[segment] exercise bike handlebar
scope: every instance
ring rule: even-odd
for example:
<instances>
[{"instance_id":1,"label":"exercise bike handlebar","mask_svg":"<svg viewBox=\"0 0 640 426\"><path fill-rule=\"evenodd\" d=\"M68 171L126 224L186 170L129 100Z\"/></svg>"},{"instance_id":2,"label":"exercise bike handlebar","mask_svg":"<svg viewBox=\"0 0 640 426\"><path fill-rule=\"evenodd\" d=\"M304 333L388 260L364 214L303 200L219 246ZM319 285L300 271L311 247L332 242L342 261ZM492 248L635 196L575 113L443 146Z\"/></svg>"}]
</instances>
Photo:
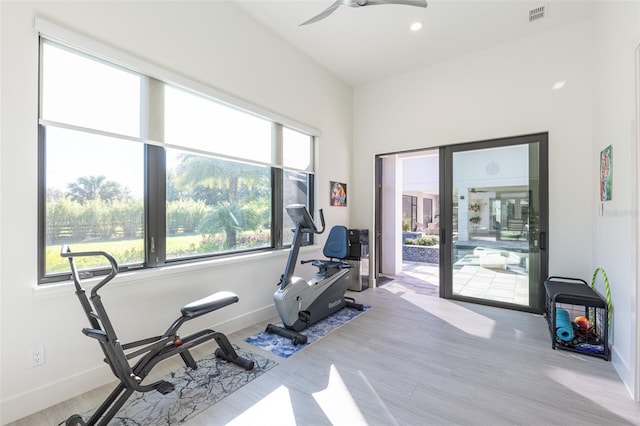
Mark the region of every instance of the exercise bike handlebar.
<instances>
[{"instance_id":1,"label":"exercise bike handlebar","mask_svg":"<svg viewBox=\"0 0 640 426\"><path fill-rule=\"evenodd\" d=\"M319 214L321 222L321 226L322 226L321 230L318 232L316 233L321 234L324 232L325 228L325 220L323 212L323 209L319 209Z\"/></svg>"},{"instance_id":2,"label":"exercise bike handlebar","mask_svg":"<svg viewBox=\"0 0 640 426\"><path fill-rule=\"evenodd\" d=\"M72 254L70 247L66 244L64 244L61 249L60 255L65 258L88 257L94 257L101 256L107 259L110 264L111 270L108 275L104 278L95 286L93 288L91 292L92 297L96 295L99 289L101 288L115 277L118 272L118 264L114 257L109 253L105 251L93 251L73 252ZM71 261L70 264L73 280L77 291L81 290L79 271L77 269L75 262Z\"/></svg>"},{"instance_id":3,"label":"exercise bike handlebar","mask_svg":"<svg viewBox=\"0 0 640 426\"><path fill-rule=\"evenodd\" d=\"M325 222L323 210L319 208L319 213L321 225L321 229L318 229L314 220L304 204L292 204L285 207L286 208L287 213L295 226L294 231L298 230L303 233L307 233L322 234L325 229Z\"/></svg>"}]
</instances>

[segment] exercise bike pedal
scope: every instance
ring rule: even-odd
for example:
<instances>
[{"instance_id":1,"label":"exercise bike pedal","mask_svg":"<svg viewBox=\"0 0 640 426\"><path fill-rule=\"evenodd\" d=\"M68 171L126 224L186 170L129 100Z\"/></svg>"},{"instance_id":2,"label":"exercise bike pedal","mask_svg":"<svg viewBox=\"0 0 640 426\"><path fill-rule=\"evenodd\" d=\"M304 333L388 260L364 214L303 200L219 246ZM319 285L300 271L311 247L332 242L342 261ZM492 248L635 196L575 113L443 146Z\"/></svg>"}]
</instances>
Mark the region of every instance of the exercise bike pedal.
<instances>
[{"instance_id":1,"label":"exercise bike pedal","mask_svg":"<svg viewBox=\"0 0 640 426\"><path fill-rule=\"evenodd\" d=\"M155 389L160 393L163 395L165 395L174 391L175 387L172 383L162 380L155 385Z\"/></svg>"}]
</instances>

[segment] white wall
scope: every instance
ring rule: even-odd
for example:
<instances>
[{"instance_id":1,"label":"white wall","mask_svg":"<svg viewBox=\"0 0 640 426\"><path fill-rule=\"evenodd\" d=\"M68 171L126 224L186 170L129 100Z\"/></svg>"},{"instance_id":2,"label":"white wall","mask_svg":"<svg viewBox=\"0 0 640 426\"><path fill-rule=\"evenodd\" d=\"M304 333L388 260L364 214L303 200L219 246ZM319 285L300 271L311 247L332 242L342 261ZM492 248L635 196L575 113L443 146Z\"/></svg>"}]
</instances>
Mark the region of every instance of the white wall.
<instances>
[{"instance_id":1,"label":"white wall","mask_svg":"<svg viewBox=\"0 0 640 426\"><path fill-rule=\"evenodd\" d=\"M599 152L609 145L613 147L613 175L612 200L601 204L598 191L590 191L589 213L593 238L590 265L592 271L597 267L604 267L610 282L613 310L612 339L613 343L612 362L629 390L636 400L640 400L638 355L638 330L639 324L638 301L638 283L636 272L638 265L637 236L638 212L638 143L637 126L638 110L636 104L637 87L636 50L640 44L640 2L611 2L599 5L595 14L594 39L594 109L593 114L594 132L593 143L589 159L589 186L595 189L598 185ZM603 279L599 276L598 287L604 295Z\"/></svg>"},{"instance_id":2,"label":"white wall","mask_svg":"<svg viewBox=\"0 0 640 426\"><path fill-rule=\"evenodd\" d=\"M6 423L93 388L112 378L102 362L97 344L79 333L87 322L69 284L36 290L37 270L37 134L38 40L34 28L34 17L39 16L203 84L223 91L281 115L321 130L317 175L319 208L324 207L328 225L348 224L349 208L328 207L329 179L349 183L350 145L352 134L352 90L227 2L46 2L0 2L1 69L0 210L1 253L0 266L1 314L1 424ZM239 303L186 324L185 331L211 326L227 332L266 320L275 314L271 298L286 261L286 252L247 257L238 262L212 262L208 264L132 273L121 277L121 284L104 289L104 296L123 341L155 335L165 330L184 304L218 290L229 289L240 295ZM46 365L37 368L27 369L27 351L39 345L45 345Z\"/></svg>"},{"instance_id":3,"label":"white wall","mask_svg":"<svg viewBox=\"0 0 640 426\"><path fill-rule=\"evenodd\" d=\"M549 131L549 274L578 277L589 281L596 266L604 266L609 273L614 302L613 363L632 395L638 399L638 326L636 269L638 265L635 237L637 226L636 148L633 61L638 39L640 2L602 2L595 22L583 21L462 57L451 61L356 88L354 95L354 150L361 160L352 162L354 184L360 188L351 218L370 218L373 207L374 154ZM614 144L614 200L606 205L604 217L598 216L598 152L610 143ZM566 81L565 87L556 91L550 89L556 81ZM374 226L372 222L356 226Z\"/></svg>"},{"instance_id":4,"label":"white wall","mask_svg":"<svg viewBox=\"0 0 640 426\"><path fill-rule=\"evenodd\" d=\"M420 192L427 191L433 193L438 193L439 189L439 159L437 151L435 155L424 156L413 158L403 158L403 174L402 179L403 187L403 191L416 191Z\"/></svg>"},{"instance_id":5,"label":"white wall","mask_svg":"<svg viewBox=\"0 0 640 426\"><path fill-rule=\"evenodd\" d=\"M396 155L384 157L382 166L385 171L382 184L383 185L382 194L383 199L381 204L384 206L385 215L381 227L387 231L381 235L381 242L382 250L381 255L382 259L381 272L385 274L396 275L402 271L402 192L403 160ZM369 239L371 244L373 239Z\"/></svg>"},{"instance_id":6,"label":"white wall","mask_svg":"<svg viewBox=\"0 0 640 426\"><path fill-rule=\"evenodd\" d=\"M549 131L550 200L550 273L581 276L589 270L590 218L582 212L588 211L591 188L583 183L591 177L590 160L592 106L591 93L591 25L589 21L575 24L462 57L451 61L391 78L380 82L356 88L354 95L354 150L361 160L352 162L354 184L362 189L352 211L352 219L371 217L373 198L373 168L374 154ZM558 80L566 80L567 84L561 91L551 91L552 85ZM572 164L585 164L585 167L568 167L568 160ZM359 224L353 225L374 227L372 223Z\"/></svg>"}]
</instances>

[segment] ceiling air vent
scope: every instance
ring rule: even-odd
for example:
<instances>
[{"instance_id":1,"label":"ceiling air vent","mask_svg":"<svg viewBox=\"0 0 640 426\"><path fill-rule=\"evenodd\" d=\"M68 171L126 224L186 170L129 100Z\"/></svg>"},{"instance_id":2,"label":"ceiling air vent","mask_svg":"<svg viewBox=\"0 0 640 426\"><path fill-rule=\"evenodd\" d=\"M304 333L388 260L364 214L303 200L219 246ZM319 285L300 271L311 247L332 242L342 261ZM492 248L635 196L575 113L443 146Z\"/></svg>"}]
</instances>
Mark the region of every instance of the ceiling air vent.
<instances>
[{"instance_id":1,"label":"ceiling air vent","mask_svg":"<svg viewBox=\"0 0 640 426\"><path fill-rule=\"evenodd\" d=\"M529 13L529 22L532 22L541 19L545 16L545 9L546 9L544 5L542 5L538 7L530 10Z\"/></svg>"}]
</instances>

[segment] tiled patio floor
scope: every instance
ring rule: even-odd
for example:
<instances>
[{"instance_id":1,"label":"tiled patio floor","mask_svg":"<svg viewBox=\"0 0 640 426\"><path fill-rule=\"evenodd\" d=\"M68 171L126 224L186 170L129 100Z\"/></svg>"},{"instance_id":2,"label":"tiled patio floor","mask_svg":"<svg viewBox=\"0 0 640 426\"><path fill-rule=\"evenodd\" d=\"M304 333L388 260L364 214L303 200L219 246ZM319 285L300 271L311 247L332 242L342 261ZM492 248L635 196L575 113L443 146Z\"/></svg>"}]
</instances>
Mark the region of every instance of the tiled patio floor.
<instances>
[{"instance_id":1,"label":"tiled patio floor","mask_svg":"<svg viewBox=\"0 0 640 426\"><path fill-rule=\"evenodd\" d=\"M528 305L528 276L505 270L496 270L478 266L467 265L453 271L453 288L454 292L461 295L517 304ZM386 277L393 281L380 284L398 286L413 292L435 296L439 296L439 266L434 264L404 261L402 273L394 277Z\"/></svg>"}]
</instances>

